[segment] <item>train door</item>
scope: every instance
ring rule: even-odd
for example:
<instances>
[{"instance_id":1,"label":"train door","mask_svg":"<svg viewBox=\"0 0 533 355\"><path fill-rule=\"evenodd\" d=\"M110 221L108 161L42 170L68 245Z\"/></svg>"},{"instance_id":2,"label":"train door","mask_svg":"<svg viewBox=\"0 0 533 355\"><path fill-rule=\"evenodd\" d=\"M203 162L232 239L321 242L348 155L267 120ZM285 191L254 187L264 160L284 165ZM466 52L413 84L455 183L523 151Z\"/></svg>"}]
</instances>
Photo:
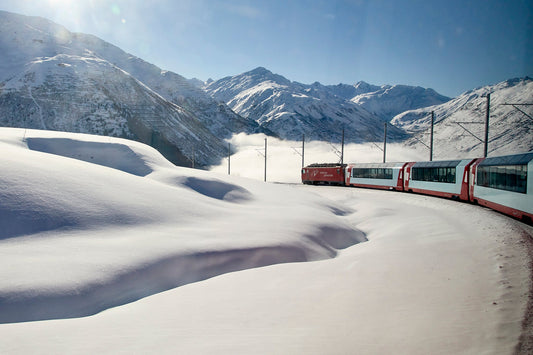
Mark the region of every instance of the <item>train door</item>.
<instances>
[{"instance_id":1,"label":"train door","mask_svg":"<svg viewBox=\"0 0 533 355\"><path fill-rule=\"evenodd\" d=\"M399 170L398 180L397 182L396 189L399 191L403 191L404 189L404 169L407 164L408 163L406 163L402 165L402 166Z\"/></svg>"},{"instance_id":2,"label":"train door","mask_svg":"<svg viewBox=\"0 0 533 355\"><path fill-rule=\"evenodd\" d=\"M468 197L469 201L476 203L474 196L474 190L476 181L476 177L477 167L484 159L485 158L481 158L476 160L470 165L469 172L469 195Z\"/></svg>"},{"instance_id":3,"label":"train door","mask_svg":"<svg viewBox=\"0 0 533 355\"><path fill-rule=\"evenodd\" d=\"M412 162L410 163L406 163L404 166L403 171L404 169L403 180L404 184L403 185L403 189L404 191L409 192L409 181L411 177L410 172L411 174L411 168L415 163L416 162Z\"/></svg>"},{"instance_id":4,"label":"train door","mask_svg":"<svg viewBox=\"0 0 533 355\"><path fill-rule=\"evenodd\" d=\"M469 201L470 190L471 184L468 182L472 180L470 173L472 165L476 162L476 159L475 159L466 164L463 173L461 184L460 194L459 198L464 201Z\"/></svg>"}]
</instances>

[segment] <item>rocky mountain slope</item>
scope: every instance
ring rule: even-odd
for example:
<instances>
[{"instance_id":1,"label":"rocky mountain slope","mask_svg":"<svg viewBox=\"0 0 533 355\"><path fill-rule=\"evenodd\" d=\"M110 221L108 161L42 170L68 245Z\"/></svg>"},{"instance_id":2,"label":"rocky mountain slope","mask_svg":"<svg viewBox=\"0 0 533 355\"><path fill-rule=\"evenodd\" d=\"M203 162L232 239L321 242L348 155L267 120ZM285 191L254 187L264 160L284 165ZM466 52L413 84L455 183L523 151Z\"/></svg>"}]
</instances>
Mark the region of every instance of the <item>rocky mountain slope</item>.
<instances>
[{"instance_id":1,"label":"rocky mountain slope","mask_svg":"<svg viewBox=\"0 0 533 355\"><path fill-rule=\"evenodd\" d=\"M248 72L206 84L206 91L216 99L225 102L236 112L245 117L250 118L284 138L297 139L303 134L315 140L338 140L340 136L339 131L345 127L347 141L360 142L381 140L383 135L383 124L390 121L397 114L408 110L447 102L449 98L438 94L434 90L402 85L375 86L361 81L354 85L343 84L324 86L317 82L311 85L307 85L291 81L264 68L260 67ZM394 127L389 127L388 136L392 141L405 139L406 135Z\"/></svg>"},{"instance_id":2,"label":"rocky mountain slope","mask_svg":"<svg viewBox=\"0 0 533 355\"><path fill-rule=\"evenodd\" d=\"M435 114L434 135L434 151L436 159L453 159L459 157L471 157L484 156L485 125L487 104L487 96L490 92L489 129L488 156L493 156L525 152L533 150L533 97L533 79L526 77L507 80L500 83L471 90L444 104L404 112L394 117L391 123L411 133L413 137L407 140L406 144L411 146L423 143L429 145L429 136L431 121L431 111Z\"/></svg>"},{"instance_id":3,"label":"rocky mountain slope","mask_svg":"<svg viewBox=\"0 0 533 355\"><path fill-rule=\"evenodd\" d=\"M136 139L160 149L170 161L183 165L190 165L193 160L199 165L213 164L227 153L227 146L223 140L238 132L254 133L260 130L258 124L236 114L223 103L217 102L178 74L165 71L91 35L72 33L63 27L42 18L24 16L0 11L0 52L2 56L0 63L0 125L7 126L59 130L109 135Z\"/></svg>"}]
</instances>

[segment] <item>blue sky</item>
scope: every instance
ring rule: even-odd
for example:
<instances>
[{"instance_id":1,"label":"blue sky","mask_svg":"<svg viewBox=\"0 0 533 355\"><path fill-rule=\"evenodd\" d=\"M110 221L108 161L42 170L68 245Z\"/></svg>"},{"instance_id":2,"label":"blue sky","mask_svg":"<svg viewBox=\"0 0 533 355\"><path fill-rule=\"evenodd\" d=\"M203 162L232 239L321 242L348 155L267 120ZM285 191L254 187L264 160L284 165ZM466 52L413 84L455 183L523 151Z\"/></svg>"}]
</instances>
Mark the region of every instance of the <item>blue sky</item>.
<instances>
[{"instance_id":1,"label":"blue sky","mask_svg":"<svg viewBox=\"0 0 533 355\"><path fill-rule=\"evenodd\" d=\"M354 0L350 1L320 0L225 0L33 0L1 0L0 10L45 17L73 31L93 34L164 69L170 70L189 78L216 79L245 72L262 66L291 80L306 83L318 81L323 84L354 83L361 80L374 84L404 84L430 87L445 95L456 96L465 91L515 77L533 76L533 1L457 0Z\"/></svg>"}]
</instances>

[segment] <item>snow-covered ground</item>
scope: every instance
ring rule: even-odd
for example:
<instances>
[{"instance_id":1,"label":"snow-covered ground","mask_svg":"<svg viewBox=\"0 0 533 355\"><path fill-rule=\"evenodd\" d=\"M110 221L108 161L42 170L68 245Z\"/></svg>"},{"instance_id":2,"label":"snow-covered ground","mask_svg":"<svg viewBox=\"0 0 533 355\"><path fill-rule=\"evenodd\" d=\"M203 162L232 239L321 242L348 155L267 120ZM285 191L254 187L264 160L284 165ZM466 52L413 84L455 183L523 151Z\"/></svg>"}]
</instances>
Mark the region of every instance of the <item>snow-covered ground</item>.
<instances>
[{"instance_id":1,"label":"snow-covered ground","mask_svg":"<svg viewBox=\"0 0 533 355\"><path fill-rule=\"evenodd\" d=\"M77 134L1 128L0 139L0 353L204 353L399 354L457 353L513 354L519 341L532 281L526 245L533 232L530 227L481 207L418 195L358 189L262 183L262 171L255 180L218 173L173 167L151 148L131 141Z\"/></svg>"}]
</instances>

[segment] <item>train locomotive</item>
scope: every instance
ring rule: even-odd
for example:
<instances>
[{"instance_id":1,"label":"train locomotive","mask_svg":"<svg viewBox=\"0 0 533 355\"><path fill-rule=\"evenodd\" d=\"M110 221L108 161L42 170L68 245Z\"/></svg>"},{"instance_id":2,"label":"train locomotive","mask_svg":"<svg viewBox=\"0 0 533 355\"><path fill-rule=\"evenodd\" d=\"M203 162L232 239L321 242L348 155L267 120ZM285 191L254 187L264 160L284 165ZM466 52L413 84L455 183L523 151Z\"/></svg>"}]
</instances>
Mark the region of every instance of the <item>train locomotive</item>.
<instances>
[{"instance_id":1,"label":"train locomotive","mask_svg":"<svg viewBox=\"0 0 533 355\"><path fill-rule=\"evenodd\" d=\"M528 153L486 158L438 161L415 162L351 164L312 164L302 168L302 180L303 184L324 185L334 185L391 190L416 193L458 200L484 206L531 224L533 220L533 151Z\"/></svg>"}]
</instances>

